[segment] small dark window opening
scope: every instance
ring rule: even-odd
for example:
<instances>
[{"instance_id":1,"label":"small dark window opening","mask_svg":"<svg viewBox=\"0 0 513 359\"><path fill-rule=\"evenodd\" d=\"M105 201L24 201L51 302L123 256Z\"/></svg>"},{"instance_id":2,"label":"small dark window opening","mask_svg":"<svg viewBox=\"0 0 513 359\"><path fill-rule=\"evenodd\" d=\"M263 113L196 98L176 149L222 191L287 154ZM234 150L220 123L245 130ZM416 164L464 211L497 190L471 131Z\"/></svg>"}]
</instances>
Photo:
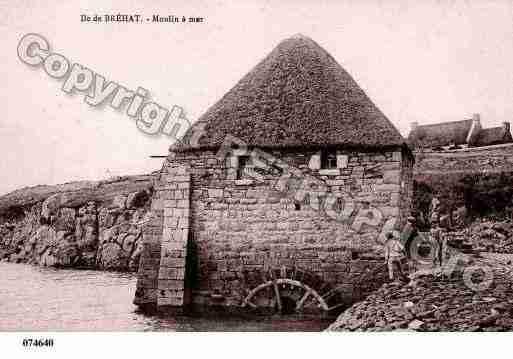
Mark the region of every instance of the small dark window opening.
<instances>
[{"instance_id":1,"label":"small dark window opening","mask_svg":"<svg viewBox=\"0 0 513 359\"><path fill-rule=\"evenodd\" d=\"M321 168L324 169L332 169L337 168L337 161L336 150L330 149L326 149L321 151Z\"/></svg>"},{"instance_id":2,"label":"small dark window opening","mask_svg":"<svg viewBox=\"0 0 513 359\"><path fill-rule=\"evenodd\" d=\"M297 211L301 210L301 206L299 202L298 204L296 201L295 206L295 210Z\"/></svg>"},{"instance_id":3,"label":"small dark window opening","mask_svg":"<svg viewBox=\"0 0 513 359\"><path fill-rule=\"evenodd\" d=\"M337 213L341 212L344 208L344 200L341 198L337 198L335 203L333 207L333 210Z\"/></svg>"},{"instance_id":4,"label":"small dark window opening","mask_svg":"<svg viewBox=\"0 0 513 359\"><path fill-rule=\"evenodd\" d=\"M238 158L237 175L237 179L241 179L243 176L246 167L247 168L249 165L249 160L250 160L249 156L239 156Z\"/></svg>"}]
</instances>

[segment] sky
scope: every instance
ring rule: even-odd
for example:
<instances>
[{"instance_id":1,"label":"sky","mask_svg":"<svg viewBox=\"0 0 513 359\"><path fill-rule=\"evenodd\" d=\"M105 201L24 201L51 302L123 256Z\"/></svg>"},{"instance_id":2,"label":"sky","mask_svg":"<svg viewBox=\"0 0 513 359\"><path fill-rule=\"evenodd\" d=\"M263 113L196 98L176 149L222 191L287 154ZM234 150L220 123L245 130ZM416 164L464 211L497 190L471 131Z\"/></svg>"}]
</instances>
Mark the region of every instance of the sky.
<instances>
[{"instance_id":1,"label":"sky","mask_svg":"<svg viewBox=\"0 0 513 359\"><path fill-rule=\"evenodd\" d=\"M149 155L166 155L171 141L166 135L148 135L139 131L132 117L108 107L96 108L84 103L84 93L66 94L61 89L63 81L49 77L42 68L25 65L16 55L19 40L27 33L42 34L48 41L52 51L132 90L142 87L148 90L153 101L169 108L181 106L191 122L198 118L282 40L298 33L309 36L329 52L353 77L405 137L412 122L424 124L465 119L479 112L484 126L497 126L513 119L513 1L320 1L316 0L276 1L143 1L12 1L0 0L0 68L2 112L0 118L0 195L25 186L107 178L114 176L148 173L160 168L163 159L151 159ZM147 18L155 14L205 18L202 23L85 23L80 21L81 14L92 15L141 14Z\"/></svg>"}]
</instances>

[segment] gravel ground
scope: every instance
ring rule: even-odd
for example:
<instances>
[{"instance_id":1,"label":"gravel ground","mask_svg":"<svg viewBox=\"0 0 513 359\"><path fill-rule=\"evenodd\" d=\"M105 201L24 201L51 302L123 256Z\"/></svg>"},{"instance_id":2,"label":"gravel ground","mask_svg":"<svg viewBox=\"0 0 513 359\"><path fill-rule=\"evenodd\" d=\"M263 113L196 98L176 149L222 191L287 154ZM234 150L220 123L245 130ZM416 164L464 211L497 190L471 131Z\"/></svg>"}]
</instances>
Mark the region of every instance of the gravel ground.
<instances>
[{"instance_id":1,"label":"gravel ground","mask_svg":"<svg viewBox=\"0 0 513 359\"><path fill-rule=\"evenodd\" d=\"M450 276L443 276L439 270L426 270L412 274L410 283L391 282L386 284L361 302L357 303L341 314L327 330L334 331L383 331L400 330L425 331L513 331L513 268L491 258L482 258L472 257L466 264L455 269ZM470 273L473 266L483 266L492 276L491 284L485 289L477 291L466 285L463 279L465 272ZM473 277L477 284L479 277Z\"/></svg>"}]
</instances>

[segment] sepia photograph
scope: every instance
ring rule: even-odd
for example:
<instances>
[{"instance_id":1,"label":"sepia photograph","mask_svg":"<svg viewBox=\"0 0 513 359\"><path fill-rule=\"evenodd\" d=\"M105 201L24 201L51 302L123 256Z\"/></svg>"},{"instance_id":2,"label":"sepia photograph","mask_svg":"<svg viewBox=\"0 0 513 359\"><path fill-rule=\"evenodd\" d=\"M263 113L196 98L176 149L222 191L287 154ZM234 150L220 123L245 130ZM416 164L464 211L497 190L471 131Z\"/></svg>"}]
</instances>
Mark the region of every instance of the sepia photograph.
<instances>
[{"instance_id":1,"label":"sepia photograph","mask_svg":"<svg viewBox=\"0 0 513 359\"><path fill-rule=\"evenodd\" d=\"M328 1L298 0L186 1L0 1L2 105L0 130L0 346L25 354L33 352L76 357L104 346L125 348L125 356L149 354L142 349L175 346L174 355L214 355L209 339L237 353L248 351L260 358L262 347L278 348L274 356L289 356L359 355L362 346L376 351L372 355L405 355L447 345L462 348L480 347L485 355L507 343L513 330L513 139L510 124L513 119L513 3L509 1ZM357 344L345 353L337 347ZM481 340L501 340L492 345Z\"/></svg>"}]
</instances>

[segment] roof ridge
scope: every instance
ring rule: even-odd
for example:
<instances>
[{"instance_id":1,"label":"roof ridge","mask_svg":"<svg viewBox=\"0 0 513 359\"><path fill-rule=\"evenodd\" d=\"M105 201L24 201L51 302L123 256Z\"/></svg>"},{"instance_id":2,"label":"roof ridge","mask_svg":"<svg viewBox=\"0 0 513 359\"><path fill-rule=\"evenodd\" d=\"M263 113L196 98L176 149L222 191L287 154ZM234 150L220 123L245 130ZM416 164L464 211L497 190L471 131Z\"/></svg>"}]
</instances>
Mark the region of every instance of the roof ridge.
<instances>
[{"instance_id":1,"label":"roof ridge","mask_svg":"<svg viewBox=\"0 0 513 359\"><path fill-rule=\"evenodd\" d=\"M441 122L430 124L418 125L417 128L419 127L423 127L436 126L447 124L463 123L465 122L472 121L472 119L463 119L465 120L461 120L449 121Z\"/></svg>"},{"instance_id":2,"label":"roof ridge","mask_svg":"<svg viewBox=\"0 0 513 359\"><path fill-rule=\"evenodd\" d=\"M491 127L481 128L481 131L488 130L498 129L502 129L504 127L500 126L493 126L495 127Z\"/></svg>"},{"instance_id":3,"label":"roof ridge","mask_svg":"<svg viewBox=\"0 0 513 359\"><path fill-rule=\"evenodd\" d=\"M286 39L306 39L314 41L311 38L301 33L297 33L295 34L294 34L288 38Z\"/></svg>"},{"instance_id":4,"label":"roof ridge","mask_svg":"<svg viewBox=\"0 0 513 359\"><path fill-rule=\"evenodd\" d=\"M199 118L198 122L205 123L205 134L200 141L200 147L220 145L228 134L243 140L247 145L270 146L359 144L367 146L402 145L405 141L397 129L373 102L344 68L324 49L312 39L302 34L296 34L279 43L275 48Z\"/></svg>"}]
</instances>

